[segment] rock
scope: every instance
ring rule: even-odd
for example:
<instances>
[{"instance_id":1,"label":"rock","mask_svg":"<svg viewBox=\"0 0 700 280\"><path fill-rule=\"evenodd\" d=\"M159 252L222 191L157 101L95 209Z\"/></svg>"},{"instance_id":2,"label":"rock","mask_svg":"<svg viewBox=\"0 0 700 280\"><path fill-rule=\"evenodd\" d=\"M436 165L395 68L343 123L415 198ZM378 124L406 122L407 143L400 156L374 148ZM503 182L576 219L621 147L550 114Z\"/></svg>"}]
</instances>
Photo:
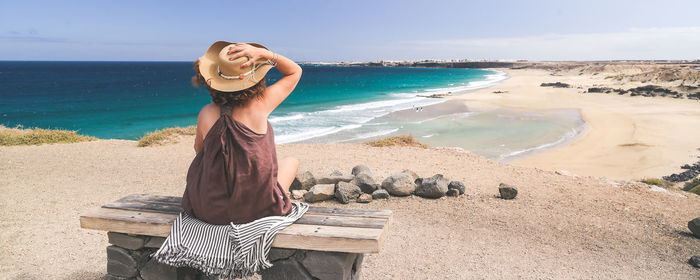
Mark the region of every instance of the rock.
<instances>
[{"instance_id":1,"label":"rock","mask_svg":"<svg viewBox=\"0 0 700 280\"><path fill-rule=\"evenodd\" d=\"M556 82L554 83L541 83L540 87L547 87L564 88L568 88L572 87L568 84L560 82Z\"/></svg>"},{"instance_id":2,"label":"rock","mask_svg":"<svg viewBox=\"0 0 700 280\"><path fill-rule=\"evenodd\" d=\"M458 189L448 189L448 191L446 193L447 196L455 197L459 197L460 194Z\"/></svg>"},{"instance_id":3,"label":"rock","mask_svg":"<svg viewBox=\"0 0 700 280\"><path fill-rule=\"evenodd\" d=\"M351 173L354 176L356 176L363 173L368 175L371 176L373 175L370 169L365 165L358 165L354 167L353 166Z\"/></svg>"},{"instance_id":4,"label":"rock","mask_svg":"<svg viewBox=\"0 0 700 280\"><path fill-rule=\"evenodd\" d=\"M421 184L422 184L423 178L419 178L421 177L417 178L414 180L414 184L417 186Z\"/></svg>"},{"instance_id":5,"label":"rock","mask_svg":"<svg viewBox=\"0 0 700 280\"><path fill-rule=\"evenodd\" d=\"M356 175L354 179L350 182L357 186L365 193L371 194L371 193L379 188L379 186L374 180L371 176L366 173L361 173L357 175Z\"/></svg>"},{"instance_id":6,"label":"rock","mask_svg":"<svg viewBox=\"0 0 700 280\"><path fill-rule=\"evenodd\" d=\"M343 176L342 172L338 170L334 170L331 174L330 172L330 176Z\"/></svg>"},{"instance_id":7,"label":"rock","mask_svg":"<svg viewBox=\"0 0 700 280\"><path fill-rule=\"evenodd\" d=\"M357 202L360 203L368 203L372 201L372 195L366 193L362 193L357 199Z\"/></svg>"},{"instance_id":8,"label":"rock","mask_svg":"<svg viewBox=\"0 0 700 280\"><path fill-rule=\"evenodd\" d=\"M388 199L390 196L386 189L377 189L379 190L375 190L372 194L372 198L375 199Z\"/></svg>"},{"instance_id":9,"label":"rock","mask_svg":"<svg viewBox=\"0 0 700 280\"><path fill-rule=\"evenodd\" d=\"M693 267L700 268L700 255L694 255L696 256L692 256L688 261Z\"/></svg>"},{"instance_id":10,"label":"rock","mask_svg":"<svg viewBox=\"0 0 700 280\"><path fill-rule=\"evenodd\" d=\"M291 185L289 190L308 190L313 186L317 184L316 180L312 173L308 171L302 173L298 173Z\"/></svg>"},{"instance_id":11,"label":"rock","mask_svg":"<svg viewBox=\"0 0 700 280\"><path fill-rule=\"evenodd\" d=\"M349 182L354 179L354 176L349 175L347 176L335 176L321 177L316 179L316 184L335 184L341 181L345 182Z\"/></svg>"},{"instance_id":12,"label":"rock","mask_svg":"<svg viewBox=\"0 0 700 280\"><path fill-rule=\"evenodd\" d=\"M461 195L465 193L465 185L460 181L451 181L448 186L448 189L454 189L458 190L460 196Z\"/></svg>"},{"instance_id":13,"label":"rock","mask_svg":"<svg viewBox=\"0 0 700 280\"><path fill-rule=\"evenodd\" d=\"M504 199L514 199L517 195L518 193L517 188L514 187L504 183L499 184L499 193L501 198Z\"/></svg>"},{"instance_id":14,"label":"rock","mask_svg":"<svg viewBox=\"0 0 700 280\"><path fill-rule=\"evenodd\" d=\"M292 198L295 199L303 199L305 194L309 191L305 190L292 190L291 193Z\"/></svg>"},{"instance_id":15,"label":"rock","mask_svg":"<svg viewBox=\"0 0 700 280\"><path fill-rule=\"evenodd\" d=\"M348 279L347 277L351 275L354 264L358 254L352 253L331 252L311 251L307 251L306 256L301 262L308 272L314 277L318 279ZM295 278L287 278L291 280Z\"/></svg>"},{"instance_id":16,"label":"rock","mask_svg":"<svg viewBox=\"0 0 700 280\"><path fill-rule=\"evenodd\" d=\"M555 174L564 176L575 177L575 178L578 177L577 175L569 171L565 170L557 170L559 171L555 171Z\"/></svg>"},{"instance_id":17,"label":"rock","mask_svg":"<svg viewBox=\"0 0 700 280\"><path fill-rule=\"evenodd\" d=\"M420 185L417 186L415 190L415 194L422 197L427 198L439 198L444 196L448 190L448 185L449 181L441 174L437 174L429 178L423 178Z\"/></svg>"},{"instance_id":18,"label":"rock","mask_svg":"<svg viewBox=\"0 0 700 280\"><path fill-rule=\"evenodd\" d=\"M151 237L148 241L144 246L144 247L151 248L160 248L164 242L165 240L165 238L161 237Z\"/></svg>"},{"instance_id":19,"label":"rock","mask_svg":"<svg viewBox=\"0 0 700 280\"><path fill-rule=\"evenodd\" d=\"M300 263L293 259L284 259L273 262L273 266L260 272L262 279L271 280L285 280L287 279L312 280L314 279Z\"/></svg>"},{"instance_id":20,"label":"rock","mask_svg":"<svg viewBox=\"0 0 700 280\"><path fill-rule=\"evenodd\" d=\"M107 259L113 261L121 263L129 267L137 268L137 262L131 255L128 250L117 246L112 245L107 247ZM122 276L125 277L130 277L128 276Z\"/></svg>"},{"instance_id":21,"label":"rock","mask_svg":"<svg viewBox=\"0 0 700 280\"><path fill-rule=\"evenodd\" d=\"M137 268L135 267L131 267L116 261L110 260L108 260L107 265L107 273L112 276L122 277L127 278L129 278L137 276L138 272Z\"/></svg>"},{"instance_id":22,"label":"rock","mask_svg":"<svg viewBox=\"0 0 700 280\"><path fill-rule=\"evenodd\" d=\"M405 173L410 174L413 178L415 180L419 178L418 174L417 173L413 171L408 169L404 169L401 173Z\"/></svg>"},{"instance_id":23,"label":"rock","mask_svg":"<svg viewBox=\"0 0 700 280\"><path fill-rule=\"evenodd\" d=\"M346 204L353 200L358 198L363 191L357 185L350 183L340 181L335 186L335 192L334 194L336 199L341 203Z\"/></svg>"},{"instance_id":24,"label":"rock","mask_svg":"<svg viewBox=\"0 0 700 280\"><path fill-rule=\"evenodd\" d=\"M304 196L305 201L310 202L316 202L330 199L334 197L335 191L335 184L317 184L310 189Z\"/></svg>"},{"instance_id":25,"label":"rock","mask_svg":"<svg viewBox=\"0 0 700 280\"><path fill-rule=\"evenodd\" d=\"M112 245L107 247L107 273L113 276L129 278L134 277L138 274L137 261L133 259L128 250L117 246Z\"/></svg>"},{"instance_id":26,"label":"rock","mask_svg":"<svg viewBox=\"0 0 700 280\"><path fill-rule=\"evenodd\" d=\"M688 222L688 227L691 232L696 236L694 237L700 238L700 217L698 217Z\"/></svg>"},{"instance_id":27,"label":"rock","mask_svg":"<svg viewBox=\"0 0 700 280\"><path fill-rule=\"evenodd\" d=\"M144 280L160 280L177 279L178 277L177 268L157 262L153 259L149 260L140 271L141 278Z\"/></svg>"},{"instance_id":28,"label":"rock","mask_svg":"<svg viewBox=\"0 0 700 280\"><path fill-rule=\"evenodd\" d=\"M410 174L404 173L398 173L390 176L383 181L381 187L386 190L390 194L396 196L407 196L414 192L416 188L413 178Z\"/></svg>"},{"instance_id":29,"label":"rock","mask_svg":"<svg viewBox=\"0 0 700 280\"><path fill-rule=\"evenodd\" d=\"M132 250L136 250L144 247L147 237L145 236L134 235L130 235L122 233L112 232L108 232L108 242L111 244L116 245L120 247Z\"/></svg>"},{"instance_id":30,"label":"rock","mask_svg":"<svg viewBox=\"0 0 700 280\"><path fill-rule=\"evenodd\" d=\"M268 259L270 262L277 261L277 260L291 258L289 257L293 256L296 251L296 250L292 249L278 248L271 248L268 255Z\"/></svg>"}]
</instances>

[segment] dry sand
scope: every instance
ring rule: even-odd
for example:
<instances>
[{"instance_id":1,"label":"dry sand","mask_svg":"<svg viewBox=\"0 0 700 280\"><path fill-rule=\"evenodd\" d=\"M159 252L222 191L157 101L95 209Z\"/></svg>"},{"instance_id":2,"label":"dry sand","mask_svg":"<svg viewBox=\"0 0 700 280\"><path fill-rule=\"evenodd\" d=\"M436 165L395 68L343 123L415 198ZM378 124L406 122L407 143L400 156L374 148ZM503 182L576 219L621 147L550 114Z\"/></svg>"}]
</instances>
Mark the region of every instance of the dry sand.
<instances>
[{"instance_id":1,"label":"dry sand","mask_svg":"<svg viewBox=\"0 0 700 280\"><path fill-rule=\"evenodd\" d=\"M294 144L278 146L279 156L298 156L302 168L320 176L337 169L347 173L355 164L366 163L380 180L392 173L409 167L423 177L439 173L467 184L466 196L433 200L414 197L395 198L364 204L343 205L333 202L319 203L325 206L390 209L394 211L392 226L381 253L366 256L362 272L363 279L589 279L699 279L700 271L686 263L689 257L700 253L700 239L691 236L686 226L688 221L700 214L700 196L675 190L665 190L638 184L624 184L591 177L569 177L534 168L513 166L487 160L471 153L448 149L430 149L399 147L372 148L362 144ZM108 140L82 143L0 148L0 278L19 279L98 279L106 275L106 232L79 229L79 214L132 193L181 195L185 182L185 173L193 155L191 137L180 143L161 147L137 148L134 141ZM515 184L521 192L517 199L508 202L497 198L497 185L501 182Z\"/></svg>"},{"instance_id":2,"label":"dry sand","mask_svg":"<svg viewBox=\"0 0 700 280\"><path fill-rule=\"evenodd\" d=\"M510 162L515 165L537 167L549 170L567 170L576 174L622 179L658 178L681 171L680 166L698 161L700 147L700 101L662 97L648 97L598 93L583 93L587 88L595 86L599 87L626 88L649 85L640 81L616 80L607 77L623 74L629 75L644 73L651 69L620 65L601 67L594 70L577 68L567 71L556 71L532 69L515 70L511 69L500 69L509 74L510 78L495 86L456 96L455 99L463 100L468 107L481 109L508 108L527 111L557 109L578 109L586 123L586 129L580 137L567 145ZM540 83L564 82L574 87L570 88L541 87ZM675 82L664 82L645 77L654 84L664 86L675 86ZM493 91L506 91L497 94Z\"/></svg>"}]
</instances>

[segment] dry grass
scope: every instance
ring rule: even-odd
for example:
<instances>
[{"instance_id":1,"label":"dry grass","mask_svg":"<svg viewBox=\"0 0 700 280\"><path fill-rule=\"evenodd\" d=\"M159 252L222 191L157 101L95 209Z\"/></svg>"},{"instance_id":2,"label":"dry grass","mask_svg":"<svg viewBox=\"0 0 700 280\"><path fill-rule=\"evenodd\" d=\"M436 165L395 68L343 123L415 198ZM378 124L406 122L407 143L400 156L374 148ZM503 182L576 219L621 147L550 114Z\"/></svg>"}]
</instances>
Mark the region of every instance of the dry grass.
<instances>
[{"instance_id":1,"label":"dry grass","mask_svg":"<svg viewBox=\"0 0 700 280\"><path fill-rule=\"evenodd\" d=\"M0 146L34 145L64 143L72 143L97 140L97 138L89 136L78 135L76 131L53 129L48 129L34 128L30 129L10 128L0 125Z\"/></svg>"},{"instance_id":2,"label":"dry grass","mask_svg":"<svg viewBox=\"0 0 700 280\"><path fill-rule=\"evenodd\" d=\"M669 187L673 184L669 182L658 178L645 178L641 180L638 181L649 185L653 185L661 187Z\"/></svg>"},{"instance_id":3,"label":"dry grass","mask_svg":"<svg viewBox=\"0 0 700 280\"><path fill-rule=\"evenodd\" d=\"M179 142L180 136L187 135L196 135L196 126L190 126L184 128L180 127L176 127L159 130L149 133L141 138L138 142L138 147L144 147L156 145L162 145Z\"/></svg>"},{"instance_id":4,"label":"dry grass","mask_svg":"<svg viewBox=\"0 0 700 280\"><path fill-rule=\"evenodd\" d=\"M411 146L415 147L428 148L428 146L415 140L412 135L401 135L399 136L394 136L376 140L365 142L369 145L373 147L399 146Z\"/></svg>"},{"instance_id":5,"label":"dry grass","mask_svg":"<svg viewBox=\"0 0 700 280\"><path fill-rule=\"evenodd\" d=\"M682 190L694 193L700 195L700 178L696 178L691 181L685 183L683 188L682 189Z\"/></svg>"}]
</instances>

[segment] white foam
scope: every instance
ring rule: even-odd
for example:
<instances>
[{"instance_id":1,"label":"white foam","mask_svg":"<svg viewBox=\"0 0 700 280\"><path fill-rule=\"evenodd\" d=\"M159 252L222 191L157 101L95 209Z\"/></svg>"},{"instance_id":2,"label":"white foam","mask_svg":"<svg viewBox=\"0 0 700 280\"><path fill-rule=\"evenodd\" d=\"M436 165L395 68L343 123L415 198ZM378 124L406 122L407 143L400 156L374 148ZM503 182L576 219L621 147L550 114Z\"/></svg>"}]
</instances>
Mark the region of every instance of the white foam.
<instances>
[{"instance_id":1,"label":"white foam","mask_svg":"<svg viewBox=\"0 0 700 280\"><path fill-rule=\"evenodd\" d=\"M353 125L348 125L337 127L338 126L331 127L311 128L307 128L306 131L297 133L281 135L275 135L275 144L283 144L297 142L331 134L336 133L340 131L358 128L362 126L359 124L355 124Z\"/></svg>"},{"instance_id":2,"label":"white foam","mask_svg":"<svg viewBox=\"0 0 700 280\"><path fill-rule=\"evenodd\" d=\"M429 138L434 136L436 134L427 134L429 135L420 136L424 138Z\"/></svg>"},{"instance_id":3,"label":"white foam","mask_svg":"<svg viewBox=\"0 0 700 280\"><path fill-rule=\"evenodd\" d=\"M293 120L301 119L305 116L301 113L298 113L290 115L277 117L273 117L269 119L269 122L274 123Z\"/></svg>"},{"instance_id":4,"label":"white foam","mask_svg":"<svg viewBox=\"0 0 700 280\"><path fill-rule=\"evenodd\" d=\"M399 130L398 128L393 128L395 129L390 129L362 134L350 139L344 140L341 142L345 142L359 140L363 139L376 137L386 135L395 132Z\"/></svg>"},{"instance_id":5,"label":"white foam","mask_svg":"<svg viewBox=\"0 0 700 280\"><path fill-rule=\"evenodd\" d=\"M583 132L583 129L572 128L570 131L555 141L537 146L515 151L509 153L504 155L500 155L498 159L501 161L527 153L534 152L540 150L551 148L559 145L565 143L565 142L575 138Z\"/></svg>"}]
</instances>

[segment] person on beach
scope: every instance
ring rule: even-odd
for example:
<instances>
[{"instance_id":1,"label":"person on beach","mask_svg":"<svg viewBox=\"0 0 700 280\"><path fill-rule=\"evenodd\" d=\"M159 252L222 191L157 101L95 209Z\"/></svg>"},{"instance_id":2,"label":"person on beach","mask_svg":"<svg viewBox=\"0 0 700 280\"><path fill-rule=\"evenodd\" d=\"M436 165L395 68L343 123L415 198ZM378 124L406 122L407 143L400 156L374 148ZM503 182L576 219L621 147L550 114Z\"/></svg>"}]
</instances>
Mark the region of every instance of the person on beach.
<instances>
[{"instance_id":1,"label":"person on beach","mask_svg":"<svg viewBox=\"0 0 700 280\"><path fill-rule=\"evenodd\" d=\"M302 68L290 59L271 51L259 44L218 41L213 44L194 66L195 74L192 79L195 86L204 85L210 93L212 102L204 106L198 115L194 148L196 155L187 173L187 183L182 202L183 211L210 224L247 223L266 216L279 216L287 214L291 208L289 188L295 177L299 164L297 159L290 156L277 161L273 130L267 117L295 88L302 74ZM284 77L272 85L266 86L265 75L272 67L276 67Z\"/></svg>"}]
</instances>

